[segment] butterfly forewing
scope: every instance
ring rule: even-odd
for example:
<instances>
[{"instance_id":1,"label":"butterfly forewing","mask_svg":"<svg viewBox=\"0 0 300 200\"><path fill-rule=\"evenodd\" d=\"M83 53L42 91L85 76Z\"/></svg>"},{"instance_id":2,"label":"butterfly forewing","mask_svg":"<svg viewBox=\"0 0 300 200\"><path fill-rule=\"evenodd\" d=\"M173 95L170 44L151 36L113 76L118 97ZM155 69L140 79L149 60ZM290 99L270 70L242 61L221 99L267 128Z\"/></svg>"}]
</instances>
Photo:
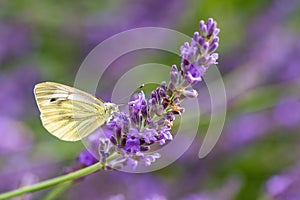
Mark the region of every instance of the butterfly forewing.
<instances>
[{"instance_id":1,"label":"butterfly forewing","mask_svg":"<svg viewBox=\"0 0 300 200\"><path fill-rule=\"evenodd\" d=\"M37 103L41 113L41 119L44 126L50 133L62 140L71 141L77 141L88 135L100 126L106 121L104 103L103 101L89 94L77 89L57 83L49 82L41 83L36 85L34 91Z\"/></svg>"}]
</instances>

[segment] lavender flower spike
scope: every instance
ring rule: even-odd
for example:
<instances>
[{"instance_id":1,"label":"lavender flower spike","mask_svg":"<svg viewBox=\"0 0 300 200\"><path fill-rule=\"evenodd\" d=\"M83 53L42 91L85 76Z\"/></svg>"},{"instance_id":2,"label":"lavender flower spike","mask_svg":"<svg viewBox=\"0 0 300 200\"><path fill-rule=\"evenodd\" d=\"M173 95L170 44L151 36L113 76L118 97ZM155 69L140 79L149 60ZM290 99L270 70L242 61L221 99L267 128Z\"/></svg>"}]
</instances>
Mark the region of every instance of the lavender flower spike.
<instances>
[{"instance_id":1,"label":"lavender flower spike","mask_svg":"<svg viewBox=\"0 0 300 200\"><path fill-rule=\"evenodd\" d=\"M180 106L183 99L197 97L198 93L192 86L196 83L201 81L206 70L213 64L217 64L218 54L213 52L217 49L219 40L218 36L219 30L215 21L209 18L205 24L203 20L200 23L200 32L196 32L190 43L186 43L180 48L182 60L180 69L175 65L171 66L170 79L169 83L162 82L161 85L151 92L148 99L143 91L134 95L129 103L128 114L124 112L115 112L111 118L106 124L106 135L109 139L100 138L99 150L100 160L104 166L117 169L129 165L135 168L140 162L148 166L161 156L156 153L150 153L152 144L164 145L169 141L173 140L173 136L171 132L176 115L180 115L184 112L184 108ZM108 163L106 163L107 156L118 153L121 157ZM86 159L82 160L87 164Z\"/></svg>"},{"instance_id":2,"label":"lavender flower spike","mask_svg":"<svg viewBox=\"0 0 300 200\"><path fill-rule=\"evenodd\" d=\"M218 54L214 53L219 45L219 39L218 35L221 30L217 28L217 24L214 20L210 18L206 23L201 20L199 26L199 32L195 32L193 37L190 43L185 43L181 48L181 53L182 59L181 68L185 76L190 83L198 82L201 81L201 78L210 65L217 64Z\"/></svg>"}]
</instances>

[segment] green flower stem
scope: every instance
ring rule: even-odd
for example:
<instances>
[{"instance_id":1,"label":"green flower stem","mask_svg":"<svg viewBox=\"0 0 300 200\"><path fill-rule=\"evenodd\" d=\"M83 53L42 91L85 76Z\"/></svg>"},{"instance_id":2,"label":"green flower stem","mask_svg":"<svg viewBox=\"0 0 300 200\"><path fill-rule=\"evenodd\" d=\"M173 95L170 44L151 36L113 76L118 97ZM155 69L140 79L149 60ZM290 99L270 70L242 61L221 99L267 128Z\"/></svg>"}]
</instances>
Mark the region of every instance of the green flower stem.
<instances>
[{"instance_id":1,"label":"green flower stem","mask_svg":"<svg viewBox=\"0 0 300 200\"><path fill-rule=\"evenodd\" d=\"M92 173L97 171L103 167L103 165L99 163L90 166L74 172L64 175L51 179L32 185L26 186L4 193L0 194L0 199L6 199L32 192L38 191L44 189L60 184L65 182L74 180ZM117 158L119 154L112 154L111 156L107 158L107 162L109 162Z\"/></svg>"},{"instance_id":2,"label":"green flower stem","mask_svg":"<svg viewBox=\"0 0 300 200\"><path fill-rule=\"evenodd\" d=\"M59 196L64 192L69 189L69 188L73 183L73 181L70 181L60 184L53 189L47 194L45 195L47 196L43 197L43 200L53 200L58 199Z\"/></svg>"},{"instance_id":3,"label":"green flower stem","mask_svg":"<svg viewBox=\"0 0 300 200\"><path fill-rule=\"evenodd\" d=\"M0 194L0 199L5 199L17 196L28 193L33 192L47 188L54 186L61 183L79 178L92 173L100 169L103 166L99 163L97 163L93 165L74 172L64 175L51 179L32 185L22 187L12 191Z\"/></svg>"}]
</instances>

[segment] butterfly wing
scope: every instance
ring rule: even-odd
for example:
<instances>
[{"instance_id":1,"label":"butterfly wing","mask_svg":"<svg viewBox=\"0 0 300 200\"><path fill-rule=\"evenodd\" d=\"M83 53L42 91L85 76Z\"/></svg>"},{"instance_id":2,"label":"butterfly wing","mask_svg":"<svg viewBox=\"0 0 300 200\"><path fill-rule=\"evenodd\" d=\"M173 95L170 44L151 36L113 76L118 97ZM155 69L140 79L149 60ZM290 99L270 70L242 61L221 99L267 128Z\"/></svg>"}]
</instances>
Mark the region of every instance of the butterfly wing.
<instances>
[{"instance_id":1,"label":"butterfly wing","mask_svg":"<svg viewBox=\"0 0 300 200\"><path fill-rule=\"evenodd\" d=\"M35 86L34 91L35 97L41 114L40 116L44 127L52 134L62 140L69 141L77 141L90 134L107 120L105 116L105 109L103 101L87 93L77 89L64 85L52 82L43 82L45 83L40 83Z\"/></svg>"}]
</instances>

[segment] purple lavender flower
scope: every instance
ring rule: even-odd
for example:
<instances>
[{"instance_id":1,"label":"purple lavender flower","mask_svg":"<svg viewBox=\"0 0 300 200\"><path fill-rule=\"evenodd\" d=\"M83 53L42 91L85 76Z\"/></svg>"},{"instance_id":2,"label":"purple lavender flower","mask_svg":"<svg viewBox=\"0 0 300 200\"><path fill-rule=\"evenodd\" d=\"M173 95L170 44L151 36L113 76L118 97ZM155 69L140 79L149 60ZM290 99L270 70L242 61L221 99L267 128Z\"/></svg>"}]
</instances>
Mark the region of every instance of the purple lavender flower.
<instances>
[{"instance_id":1,"label":"purple lavender flower","mask_svg":"<svg viewBox=\"0 0 300 200\"><path fill-rule=\"evenodd\" d=\"M211 64L216 64L217 54L213 53L218 46L218 36L219 30L215 21L209 18L206 23L200 21L200 33L196 32L190 44L186 43L181 48L182 61L180 70L173 64L170 74L170 83L162 82L161 85L151 92L148 99L143 91L132 96L131 100L128 104L128 108L129 114L122 112L115 112L106 124L105 134L109 140L100 137L100 148L99 146L100 161L106 166L113 168L121 168L125 165L129 165L135 168L140 162L148 166L161 156L159 154L150 152L151 146L155 144L163 145L174 139L171 131L176 115L181 115L185 109L181 107L181 103L184 99L197 97L198 93L192 86L196 83L200 81L204 73ZM115 153L119 153L120 157L108 163L106 158ZM85 160L86 153L82 153L83 157L83 162L87 164L91 164L90 159Z\"/></svg>"},{"instance_id":2,"label":"purple lavender flower","mask_svg":"<svg viewBox=\"0 0 300 200\"><path fill-rule=\"evenodd\" d=\"M193 37L191 43L186 43L181 47L181 51L182 61L181 68L186 79L189 83L193 83L201 81L203 75L210 65L217 64L218 54L213 52L218 48L219 39L218 35L220 31L217 27L217 23L210 18L207 22L201 21L199 25L200 32L195 32Z\"/></svg>"},{"instance_id":3,"label":"purple lavender flower","mask_svg":"<svg viewBox=\"0 0 300 200\"><path fill-rule=\"evenodd\" d=\"M160 130L159 144L161 145L165 144L167 140L173 140L173 137L171 133L170 132L170 128L168 127L162 127Z\"/></svg>"},{"instance_id":4,"label":"purple lavender flower","mask_svg":"<svg viewBox=\"0 0 300 200\"><path fill-rule=\"evenodd\" d=\"M141 148L140 143L141 145L140 137L139 133L137 129L130 129L127 135L126 136L126 141L124 149L125 151L131 153L135 153L139 151L140 151Z\"/></svg>"}]
</instances>

